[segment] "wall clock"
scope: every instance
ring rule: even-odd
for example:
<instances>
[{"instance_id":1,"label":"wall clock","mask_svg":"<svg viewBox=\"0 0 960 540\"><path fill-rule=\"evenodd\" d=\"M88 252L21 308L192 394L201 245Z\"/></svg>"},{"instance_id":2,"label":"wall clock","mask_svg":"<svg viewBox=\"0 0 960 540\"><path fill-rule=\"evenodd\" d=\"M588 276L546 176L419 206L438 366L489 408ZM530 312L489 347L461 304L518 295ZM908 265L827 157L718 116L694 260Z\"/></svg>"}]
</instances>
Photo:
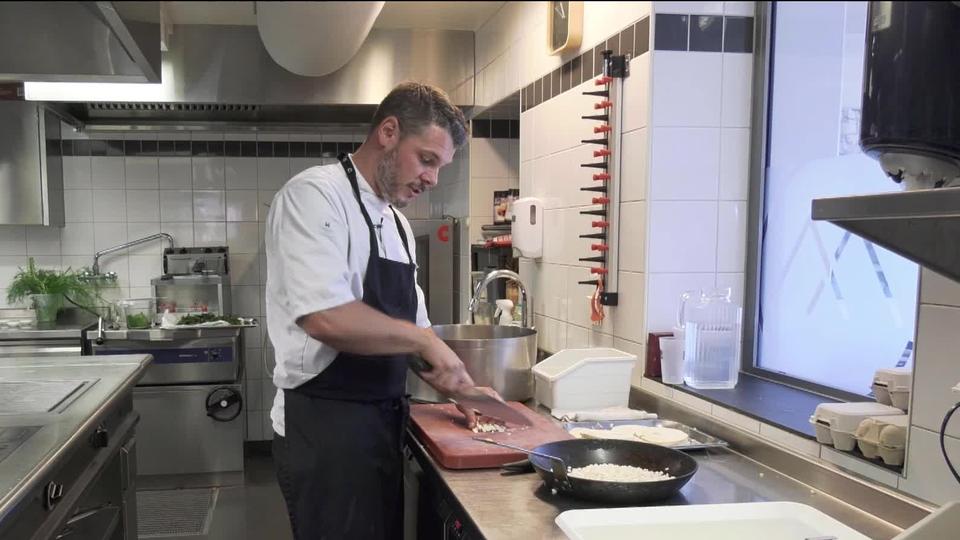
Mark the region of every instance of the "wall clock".
<instances>
[{"instance_id":1,"label":"wall clock","mask_svg":"<svg viewBox=\"0 0 960 540\"><path fill-rule=\"evenodd\" d=\"M546 3L550 11L548 18L548 46L551 55L555 55L579 48L582 40L583 18L583 1L551 1Z\"/></svg>"}]
</instances>

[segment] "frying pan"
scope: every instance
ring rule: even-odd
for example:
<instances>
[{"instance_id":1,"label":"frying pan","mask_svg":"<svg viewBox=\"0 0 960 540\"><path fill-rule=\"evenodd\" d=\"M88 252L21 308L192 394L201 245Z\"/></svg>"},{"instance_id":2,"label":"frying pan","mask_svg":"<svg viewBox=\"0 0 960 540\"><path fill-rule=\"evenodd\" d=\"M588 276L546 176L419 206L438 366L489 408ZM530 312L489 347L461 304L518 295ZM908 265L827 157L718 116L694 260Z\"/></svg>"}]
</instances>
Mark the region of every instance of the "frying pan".
<instances>
[{"instance_id":1,"label":"frying pan","mask_svg":"<svg viewBox=\"0 0 960 540\"><path fill-rule=\"evenodd\" d=\"M697 462L687 454L667 447L639 442L603 439L575 439L552 442L538 446L533 451L561 459L569 467L574 468L603 463L636 466L655 471L662 471L670 475L672 479L647 482L613 482L582 479L568 476L566 483L556 477L551 468L551 459L531 454L529 460L544 482L546 487L579 499L603 503L624 504L637 504L667 499L679 492L698 470Z\"/></svg>"}]
</instances>

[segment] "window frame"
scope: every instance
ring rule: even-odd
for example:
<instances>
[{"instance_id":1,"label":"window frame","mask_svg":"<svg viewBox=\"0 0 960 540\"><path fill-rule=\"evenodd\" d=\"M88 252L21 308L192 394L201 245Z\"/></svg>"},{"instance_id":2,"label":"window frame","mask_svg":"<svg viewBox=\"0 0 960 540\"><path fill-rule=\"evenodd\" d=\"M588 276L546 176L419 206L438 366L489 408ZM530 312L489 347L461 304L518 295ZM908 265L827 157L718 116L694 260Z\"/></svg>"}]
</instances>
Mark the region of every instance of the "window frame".
<instances>
[{"instance_id":1,"label":"window frame","mask_svg":"<svg viewBox=\"0 0 960 540\"><path fill-rule=\"evenodd\" d=\"M759 339L759 307L762 279L762 224L765 201L766 169L769 162L769 123L771 103L770 94L774 68L773 64L776 5L775 1L757 2L754 19L754 52L751 123L746 256L744 283L743 340L741 360L741 372L760 378L843 401L871 401L868 396L824 385L771 370L758 367Z\"/></svg>"}]
</instances>

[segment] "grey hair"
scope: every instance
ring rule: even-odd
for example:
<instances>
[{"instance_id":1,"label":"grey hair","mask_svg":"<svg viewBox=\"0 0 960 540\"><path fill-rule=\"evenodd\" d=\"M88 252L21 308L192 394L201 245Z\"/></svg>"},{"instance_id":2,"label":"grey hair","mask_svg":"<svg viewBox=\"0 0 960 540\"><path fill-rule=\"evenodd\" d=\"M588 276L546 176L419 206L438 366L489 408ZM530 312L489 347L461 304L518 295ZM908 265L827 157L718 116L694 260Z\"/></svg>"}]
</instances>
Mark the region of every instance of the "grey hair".
<instances>
[{"instance_id":1,"label":"grey hair","mask_svg":"<svg viewBox=\"0 0 960 540\"><path fill-rule=\"evenodd\" d=\"M443 90L427 84L415 82L404 82L394 88L379 105L371 121L371 133L388 117L393 115L398 120L401 136L421 133L431 125L436 125L448 132L456 148L463 145L467 137L467 124L463 112L451 102L450 98Z\"/></svg>"}]
</instances>

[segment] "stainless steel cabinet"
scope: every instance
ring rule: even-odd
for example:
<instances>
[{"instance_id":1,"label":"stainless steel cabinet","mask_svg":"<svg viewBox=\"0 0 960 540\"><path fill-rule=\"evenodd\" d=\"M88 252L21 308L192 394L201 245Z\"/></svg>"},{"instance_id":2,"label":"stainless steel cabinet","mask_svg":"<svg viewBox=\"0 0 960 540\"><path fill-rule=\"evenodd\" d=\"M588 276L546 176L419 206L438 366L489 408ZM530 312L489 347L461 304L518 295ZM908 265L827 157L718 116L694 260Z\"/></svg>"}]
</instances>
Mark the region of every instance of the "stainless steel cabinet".
<instances>
[{"instance_id":1,"label":"stainless steel cabinet","mask_svg":"<svg viewBox=\"0 0 960 540\"><path fill-rule=\"evenodd\" d=\"M0 225L31 225L64 226L63 170L59 147L61 135L60 120L37 102L0 102L0 195Z\"/></svg>"}]
</instances>

